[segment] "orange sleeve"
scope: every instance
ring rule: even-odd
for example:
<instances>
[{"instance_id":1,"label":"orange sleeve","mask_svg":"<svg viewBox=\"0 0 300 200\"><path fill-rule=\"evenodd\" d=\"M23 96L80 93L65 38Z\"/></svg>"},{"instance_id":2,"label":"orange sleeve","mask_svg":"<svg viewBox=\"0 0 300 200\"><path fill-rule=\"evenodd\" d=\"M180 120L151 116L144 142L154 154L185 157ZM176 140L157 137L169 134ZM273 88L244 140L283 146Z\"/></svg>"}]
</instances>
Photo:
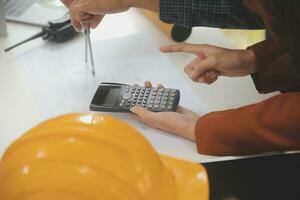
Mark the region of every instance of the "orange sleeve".
<instances>
[{"instance_id":1,"label":"orange sleeve","mask_svg":"<svg viewBox=\"0 0 300 200\"><path fill-rule=\"evenodd\" d=\"M300 92L281 94L259 103L235 109L217 112L213 112L199 118L195 128L195 134L198 151L203 154L218 155L239 155L250 154L273 151L300 150Z\"/></svg>"}]
</instances>

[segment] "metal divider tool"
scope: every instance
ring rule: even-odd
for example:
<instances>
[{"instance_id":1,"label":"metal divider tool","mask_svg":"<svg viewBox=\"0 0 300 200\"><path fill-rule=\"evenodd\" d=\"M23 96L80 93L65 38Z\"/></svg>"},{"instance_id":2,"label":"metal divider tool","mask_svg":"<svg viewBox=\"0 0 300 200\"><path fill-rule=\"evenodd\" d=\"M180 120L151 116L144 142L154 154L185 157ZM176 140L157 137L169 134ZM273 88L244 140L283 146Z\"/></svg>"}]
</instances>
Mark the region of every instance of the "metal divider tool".
<instances>
[{"instance_id":1,"label":"metal divider tool","mask_svg":"<svg viewBox=\"0 0 300 200\"><path fill-rule=\"evenodd\" d=\"M90 59L92 71L92 75L95 76L95 69L94 58L93 53L91 40L90 35L90 28L88 25L87 28L84 29L85 39L85 63L87 67L88 65L88 54L90 54Z\"/></svg>"}]
</instances>

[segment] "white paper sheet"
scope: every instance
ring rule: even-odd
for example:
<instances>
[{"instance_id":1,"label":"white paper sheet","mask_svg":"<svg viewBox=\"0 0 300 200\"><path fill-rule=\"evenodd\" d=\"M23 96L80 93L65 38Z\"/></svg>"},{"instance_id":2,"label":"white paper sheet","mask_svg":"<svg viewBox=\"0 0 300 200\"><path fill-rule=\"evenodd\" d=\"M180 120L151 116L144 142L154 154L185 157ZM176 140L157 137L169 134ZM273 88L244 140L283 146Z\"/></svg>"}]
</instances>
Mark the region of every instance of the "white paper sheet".
<instances>
[{"instance_id":1,"label":"white paper sheet","mask_svg":"<svg viewBox=\"0 0 300 200\"><path fill-rule=\"evenodd\" d=\"M93 45L96 68L96 77L94 78L84 64L84 41L83 37L73 41L67 45L60 45L48 44L25 54L21 56L22 62L40 108L42 120L66 113L88 111L89 105L99 83L102 82L115 82L132 84L137 83L142 84L146 80L151 80L154 84L162 83L167 87L180 89L181 93L181 97L180 104L202 114L208 111L197 94L195 94L183 78L184 74L176 69L163 54L159 53L158 46L147 33L136 35L103 41L94 42ZM194 143L177 136L157 130L151 128L134 120L127 115L128 114L113 114L113 115L129 123L138 129L150 142L158 152L169 155L181 158L200 162L224 159L210 156L206 156L198 154Z\"/></svg>"}]
</instances>

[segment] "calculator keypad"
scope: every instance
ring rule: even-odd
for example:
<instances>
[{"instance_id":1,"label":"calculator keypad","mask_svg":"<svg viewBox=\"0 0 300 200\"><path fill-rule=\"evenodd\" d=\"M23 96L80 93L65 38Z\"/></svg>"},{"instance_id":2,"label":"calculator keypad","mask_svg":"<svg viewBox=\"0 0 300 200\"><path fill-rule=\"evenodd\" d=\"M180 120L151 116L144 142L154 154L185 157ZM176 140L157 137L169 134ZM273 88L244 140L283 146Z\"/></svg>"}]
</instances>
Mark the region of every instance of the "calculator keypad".
<instances>
[{"instance_id":1,"label":"calculator keypad","mask_svg":"<svg viewBox=\"0 0 300 200\"><path fill-rule=\"evenodd\" d=\"M176 94L176 90L171 89L159 88L153 88L133 87L127 87L124 91L126 92L121 96L122 98L120 105L122 107L130 108L136 105L146 108L149 110L154 111L170 111L172 110L175 99Z\"/></svg>"}]
</instances>

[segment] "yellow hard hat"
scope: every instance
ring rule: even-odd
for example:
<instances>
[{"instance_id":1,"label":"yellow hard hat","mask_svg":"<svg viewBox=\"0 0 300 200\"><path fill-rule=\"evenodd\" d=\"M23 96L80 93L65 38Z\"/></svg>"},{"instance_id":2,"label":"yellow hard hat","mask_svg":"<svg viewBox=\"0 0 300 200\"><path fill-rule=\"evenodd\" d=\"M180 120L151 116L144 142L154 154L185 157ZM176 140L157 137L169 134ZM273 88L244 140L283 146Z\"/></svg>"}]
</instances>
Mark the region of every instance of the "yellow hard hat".
<instances>
[{"instance_id":1,"label":"yellow hard hat","mask_svg":"<svg viewBox=\"0 0 300 200\"><path fill-rule=\"evenodd\" d=\"M32 129L11 145L5 153L0 164L0 200L197 200L208 200L209 196L208 185L208 179L205 168L201 165L157 154L147 140L135 129L123 122L110 116L86 113L77 113L63 116L49 120Z\"/></svg>"}]
</instances>

